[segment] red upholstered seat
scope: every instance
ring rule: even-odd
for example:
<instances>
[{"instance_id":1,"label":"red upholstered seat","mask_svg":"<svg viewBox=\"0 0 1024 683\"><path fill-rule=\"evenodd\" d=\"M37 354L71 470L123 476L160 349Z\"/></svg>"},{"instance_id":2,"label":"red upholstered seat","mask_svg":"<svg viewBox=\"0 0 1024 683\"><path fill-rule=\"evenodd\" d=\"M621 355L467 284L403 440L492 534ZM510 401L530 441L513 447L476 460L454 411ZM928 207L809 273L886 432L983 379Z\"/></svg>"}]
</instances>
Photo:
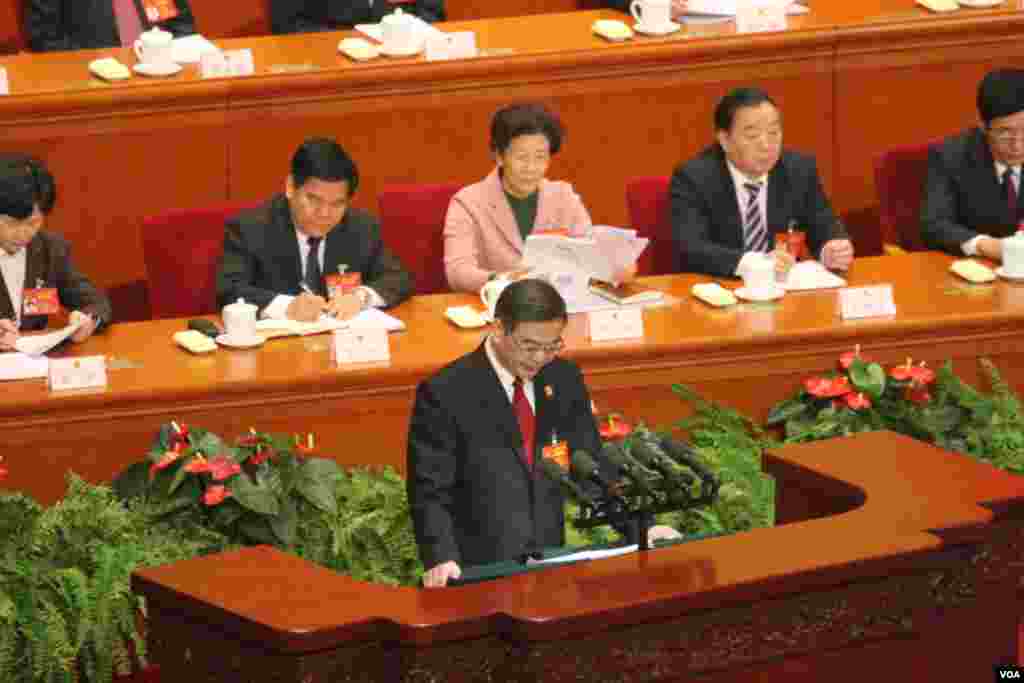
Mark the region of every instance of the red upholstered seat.
<instances>
[{"instance_id":1,"label":"red upholstered seat","mask_svg":"<svg viewBox=\"0 0 1024 683\"><path fill-rule=\"evenodd\" d=\"M930 143L894 147L875 159L874 168L875 181L879 204L879 221L883 242L896 244L909 251L926 250L921 237L920 210L927 169L927 160Z\"/></svg>"},{"instance_id":2,"label":"red upholstered seat","mask_svg":"<svg viewBox=\"0 0 1024 683\"><path fill-rule=\"evenodd\" d=\"M626 199L632 229L637 230L639 236L649 238L651 242L640 258L638 264L638 275L657 275L678 272L677 248L674 241L669 214L669 200L668 193L670 177L666 176L652 176L629 179L626 186Z\"/></svg>"},{"instance_id":3,"label":"red upholstered seat","mask_svg":"<svg viewBox=\"0 0 1024 683\"><path fill-rule=\"evenodd\" d=\"M228 202L202 208L173 210L144 219L142 233L144 256L148 277L150 307L153 319L202 315L216 312L216 270L222 253L225 221L243 209L254 206L254 202Z\"/></svg>"},{"instance_id":4,"label":"red upholstered seat","mask_svg":"<svg viewBox=\"0 0 1024 683\"><path fill-rule=\"evenodd\" d=\"M428 294L448 291L443 264L443 228L448 207L452 197L463 185L447 183L443 184L406 184L385 186L378 196L382 236L383 240L415 278L416 294Z\"/></svg>"}]
</instances>

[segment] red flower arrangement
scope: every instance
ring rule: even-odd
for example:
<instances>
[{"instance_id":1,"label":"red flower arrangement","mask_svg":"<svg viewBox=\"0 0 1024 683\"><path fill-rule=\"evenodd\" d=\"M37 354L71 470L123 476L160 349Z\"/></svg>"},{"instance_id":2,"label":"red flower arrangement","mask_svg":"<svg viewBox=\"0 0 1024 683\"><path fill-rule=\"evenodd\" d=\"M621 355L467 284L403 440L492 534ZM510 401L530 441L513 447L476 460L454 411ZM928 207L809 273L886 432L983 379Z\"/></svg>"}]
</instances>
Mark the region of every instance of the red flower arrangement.
<instances>
[{"instance_id":1,"label":"red flower arrangement","mask_svg":"<svg viewBox=\"0 0 1024 683\"><path fill-rule=\"evenodd\" d=\"M615 441L620 440L632 433L634 427L619 413L612 412L602 415L597 412L596 404L592 400L591 405L591 409L596 421L600 435L603 440Z\"/></svg>"},{"instance_id":2,"label":"red flower arrangement","mask_svg":"<svg viewBox=\"0 0 1024 683\"><path fill-rule=\"evenodd\" d=\"M7 477L9 472L8 468L4 464L4 457L0 455L0 482Z\"/></svg>"}]
</instances>

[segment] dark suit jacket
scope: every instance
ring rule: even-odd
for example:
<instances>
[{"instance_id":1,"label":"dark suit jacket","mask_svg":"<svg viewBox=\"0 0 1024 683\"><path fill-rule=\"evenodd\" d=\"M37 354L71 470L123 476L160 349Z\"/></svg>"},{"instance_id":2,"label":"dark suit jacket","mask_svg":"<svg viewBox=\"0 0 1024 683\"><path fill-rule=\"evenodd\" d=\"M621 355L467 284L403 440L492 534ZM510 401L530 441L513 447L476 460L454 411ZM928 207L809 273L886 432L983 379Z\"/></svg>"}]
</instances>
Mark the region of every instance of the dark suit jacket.
<instances>
[{"instance_id":1,"label":"dark suit jacket","mask_svg":"<svg viewBox=\"0 0 1024 683\"><path fill-rule=\"evenodd\" d=\"M736 191L721 145L715 144L675 170L670 186L671 218L675 240L678 247L680 270L706 273L721 276L733 276L743 253L743 226L737 201ZM770 234L785 231L792 220L797 228L805 231L810 252L816 257L827 240L848 237L845 228L835 216L822 187L813 157L785 149L778 162L768 175L767 224Z\"/></svg>"},{"instance_id":2,"label":"dark suit jacket","mask_svg":"<svg viewBox=\"0 0 1024 683\"><path fill-rule=\"evenodd\" d=\"M372 7L367 0L271 0L270 5L271 30L276 34L337 30L351 28L357 24L378 23L385 14L393 12L396 7L401 7L404 12L413 14L428 22L445 20L444 0L417 0L409 3L393 4L384 0L374 0Z\"/></svg>"},{"instance_id":3,"label":"dark suit jacket","mask_svg":"<svg viewBox=\"0 0 1024 683\"><path fill-rule=\"evenodd\" d=\"M296 295L300 293L303 267L287 198L281 193L259 207L240 213L226 224L223 256L217 274L217 302L222 306L241 298L262 308L280 294ZM361 272L363 284L375 290L391 307L408 298L412 291L412 278L382 241L378 222L368 212L349 207L340 223L327 234L322 270L325 274L338 272L338 265L347 264L347 272Z\"/></svg>"},{"instance_id":4,"label":"dark suit jacket","mask_svg":"<svg viewBox=\"0 0 1024 683\"><path fill-rule=\"evenodd\" d=\"M450 364L418 386L408 437L408 494L420 556L427 569L452 559L463 567L519 558L524 552L564 544L564 500L559 485L546 477L538 467L528 471L522 456L522 437L509 400L482 347ZM571 453L580 448L598 458L600 442L584 380L576 364L557 358L543 368L534 380L537 445L550 443L553 434L568 441Z\"/></svg>"},{"instance_id":5,"label":"dark suit jacket","mask_svg":"<svg viewBox=\"0 0 1024 683\"><path fill-rule=\"evenodd\" d=\"M120 46L121 42L111 0L26 0L27 4L25 20L31 51L44 51L94 49ZM178 16L158 25L176 36L188 35L195 32L193 15L187 0L175 0L179 12ZM134 0L144 31L154 26L147 18L141 0Z\"/></svg>"},{"instance_id":6,"label":"dark suit jacket","mask_svg":"<svg viewBox=\"0 0 1024 683\"><path fill-rule=\"evenodd\" d=\"M974 128L947 139L941 144L930 149L921 215L922 239L927 246L963 256L961 245L981 233L1004 238L1015 233L1017 221L1012 215L996 172L992 155L983 131L979 128Z\"/></svg>"},{"instance_id":7,"label":"dark suit jacket","mask_svg":"<svg viewBox=\"0 0 1024 683\"><path fill-rule=\"evenodd\" d=\"M97 329L110 322L112 318L111 304L105 294L91 283L88 278L75 268L70 258L70 247L64 237L41 229L26 247L26 259L25 288L36 288L41 279L44 288L56 288L61 305L70 311L79 310L92 316L97 320ZM14 320L15 311L7 288L0 277L0 318ZM22 330L36 330L46 328L47 315L23 316L20 326Z\"/></svg>"}]
</instances>

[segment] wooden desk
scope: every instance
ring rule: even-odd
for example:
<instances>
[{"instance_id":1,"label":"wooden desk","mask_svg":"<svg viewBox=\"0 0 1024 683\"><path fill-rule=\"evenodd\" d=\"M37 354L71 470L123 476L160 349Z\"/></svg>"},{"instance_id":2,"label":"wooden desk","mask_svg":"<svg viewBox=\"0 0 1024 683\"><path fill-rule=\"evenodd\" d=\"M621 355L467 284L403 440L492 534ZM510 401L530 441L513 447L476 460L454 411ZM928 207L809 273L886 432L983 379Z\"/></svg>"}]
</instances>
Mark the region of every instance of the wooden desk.
<instances>
[{"instance_id":1,"label":"wooden desk","mask_svg":"<svg viewBox=\"0 0 1024 683\"><path fill-rule=\"evenodd\" d=\"M627 224L624 187L630 177L666 173L712 141L712 111L718 99L732 87L753 82L769 90L785 113L787 144L815 152L824 182L839 211L857 220L875 205L870 159L891 145L936 136L974 123L975 85L987 67L1015 64L1024 52L1024 14L999 10L965 11L938 17L906 0L824 0L783 33L736 36L731 24L695 27L666 38L640 38L628 44L610 44L590 33L596 18L622 18L616 11L604 10L448 23L442 29L475 31L486 58L447 63L403 59L354 64L336 52L339 33L219 41L226 47L251 47L258 74L242 79L201 81L194 67L169 80L136 79L112 85L90 78L85 66L91 58L111 54L133 64L125 49L0 58L9 71L13 96L0 98L0 124L6 147L39 154L49 162L58 177L60 200L50 223L73 241L79 264L103 286L129 285L146 279L138 231L143 216L173 207L198 206L225 199L256 200L282 188L291 153L306 136L334 134L359 162L363 181L354 203L375 210L377 192L389 182L473 182L492 168L487 139L490 117L498 107L515 100L545 100L557 108L568 128L567 144L553 162L550 177L571 179L598 223ZM875 221L853 220L862 254L878 249Z\"/></svg>"},{"instance_id":2,"label":"wooden desk","mask_svg":"<svg viewBox=\"0 0 1024 683\"><path fill-rule=\"evenodd\" d=\"M144 455L160 423L182 419L232 438L254 426L262 430L289 433L313 431L324 454L348 464L385 463L404 471L406 432L416 384L444 364L476 348L485 332L457 330L441 316L446 306L473 302L467 295L436 295L412 299L393 312L408 324L408 331L391 335L392 361L389 365L331 368L327 336L272 340L256 351L223 349L212 355L192 356L172 344L171 333L185 327L181 319L121 324L69 351L77 355L105 354L112 364L109 390L51 396L42 380L8 383L0 396L0 449L11 465L5 486L24 490L50 503L63 493L63 473L70 468L92 481L103 482ZM990 356L1018 389L1024 385L1024 285L1000 282L982 287L963 284L945 271L951 259L937 252L858 260L850 277L852 284L894 283L898 317L854 322L839 321L836 290L788 294L778 305L745 305L723 310L711 309L687 294L698 276L664 276L648 280L669 294L671 305L644 311L646 338L641 341L589 343L583 317L571 318L565 355L580 363L599 408L618 409L656 425L670 424L689 412L669 389L674 382L690 384L707 397L730 405L761 421L772 404L794 393L809 374L835 369L839 355L859 343L874 358L890 366L911 357L934 365L952 358L957 372L969 382L977 381L976 357Z\"/></svg>"},{"instance_id":3,"label":"wooden desk","mask_svg":"<svg viewBox=\"0 0 1024 683\"><path fill-rule=\"evenodd\" d=\"M527 574L460 588L426 591L361 583L264 546L140 571L133 576L133 589L147 598L150 652L163 677L197 682L233 680L262 681L680 681L817 683L821 681L988 681L994 663L1011 662L1016 648L1016 589L1024 573L1020 542L1024 479L894 434L882 432L779 449L766 464L777 480L781 508L807 511L774 528Z\"/></svg>"}]
</instances>

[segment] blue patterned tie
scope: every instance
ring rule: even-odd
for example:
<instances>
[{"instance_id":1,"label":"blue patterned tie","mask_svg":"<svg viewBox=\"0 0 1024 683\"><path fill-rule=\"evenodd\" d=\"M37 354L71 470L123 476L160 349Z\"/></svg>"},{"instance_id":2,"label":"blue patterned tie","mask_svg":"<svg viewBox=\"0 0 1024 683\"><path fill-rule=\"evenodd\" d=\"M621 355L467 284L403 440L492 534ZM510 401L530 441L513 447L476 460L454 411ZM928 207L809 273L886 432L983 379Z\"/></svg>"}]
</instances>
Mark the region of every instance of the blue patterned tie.
<instances>
[{"instance_id":1,"label":"blue patterned tie","mask_svg":"<svg viewBox=\"0 0 1024 683\"><path fill-rule=\"evenodd\" d=\"M763 187L762 183L744 183L744 187L748 193L748 198L744 212L743 224L744 228L744 243L745 251L764 252L768 251L768 237L759 203L760 194Z\"/></svg>"}]
</instances>

